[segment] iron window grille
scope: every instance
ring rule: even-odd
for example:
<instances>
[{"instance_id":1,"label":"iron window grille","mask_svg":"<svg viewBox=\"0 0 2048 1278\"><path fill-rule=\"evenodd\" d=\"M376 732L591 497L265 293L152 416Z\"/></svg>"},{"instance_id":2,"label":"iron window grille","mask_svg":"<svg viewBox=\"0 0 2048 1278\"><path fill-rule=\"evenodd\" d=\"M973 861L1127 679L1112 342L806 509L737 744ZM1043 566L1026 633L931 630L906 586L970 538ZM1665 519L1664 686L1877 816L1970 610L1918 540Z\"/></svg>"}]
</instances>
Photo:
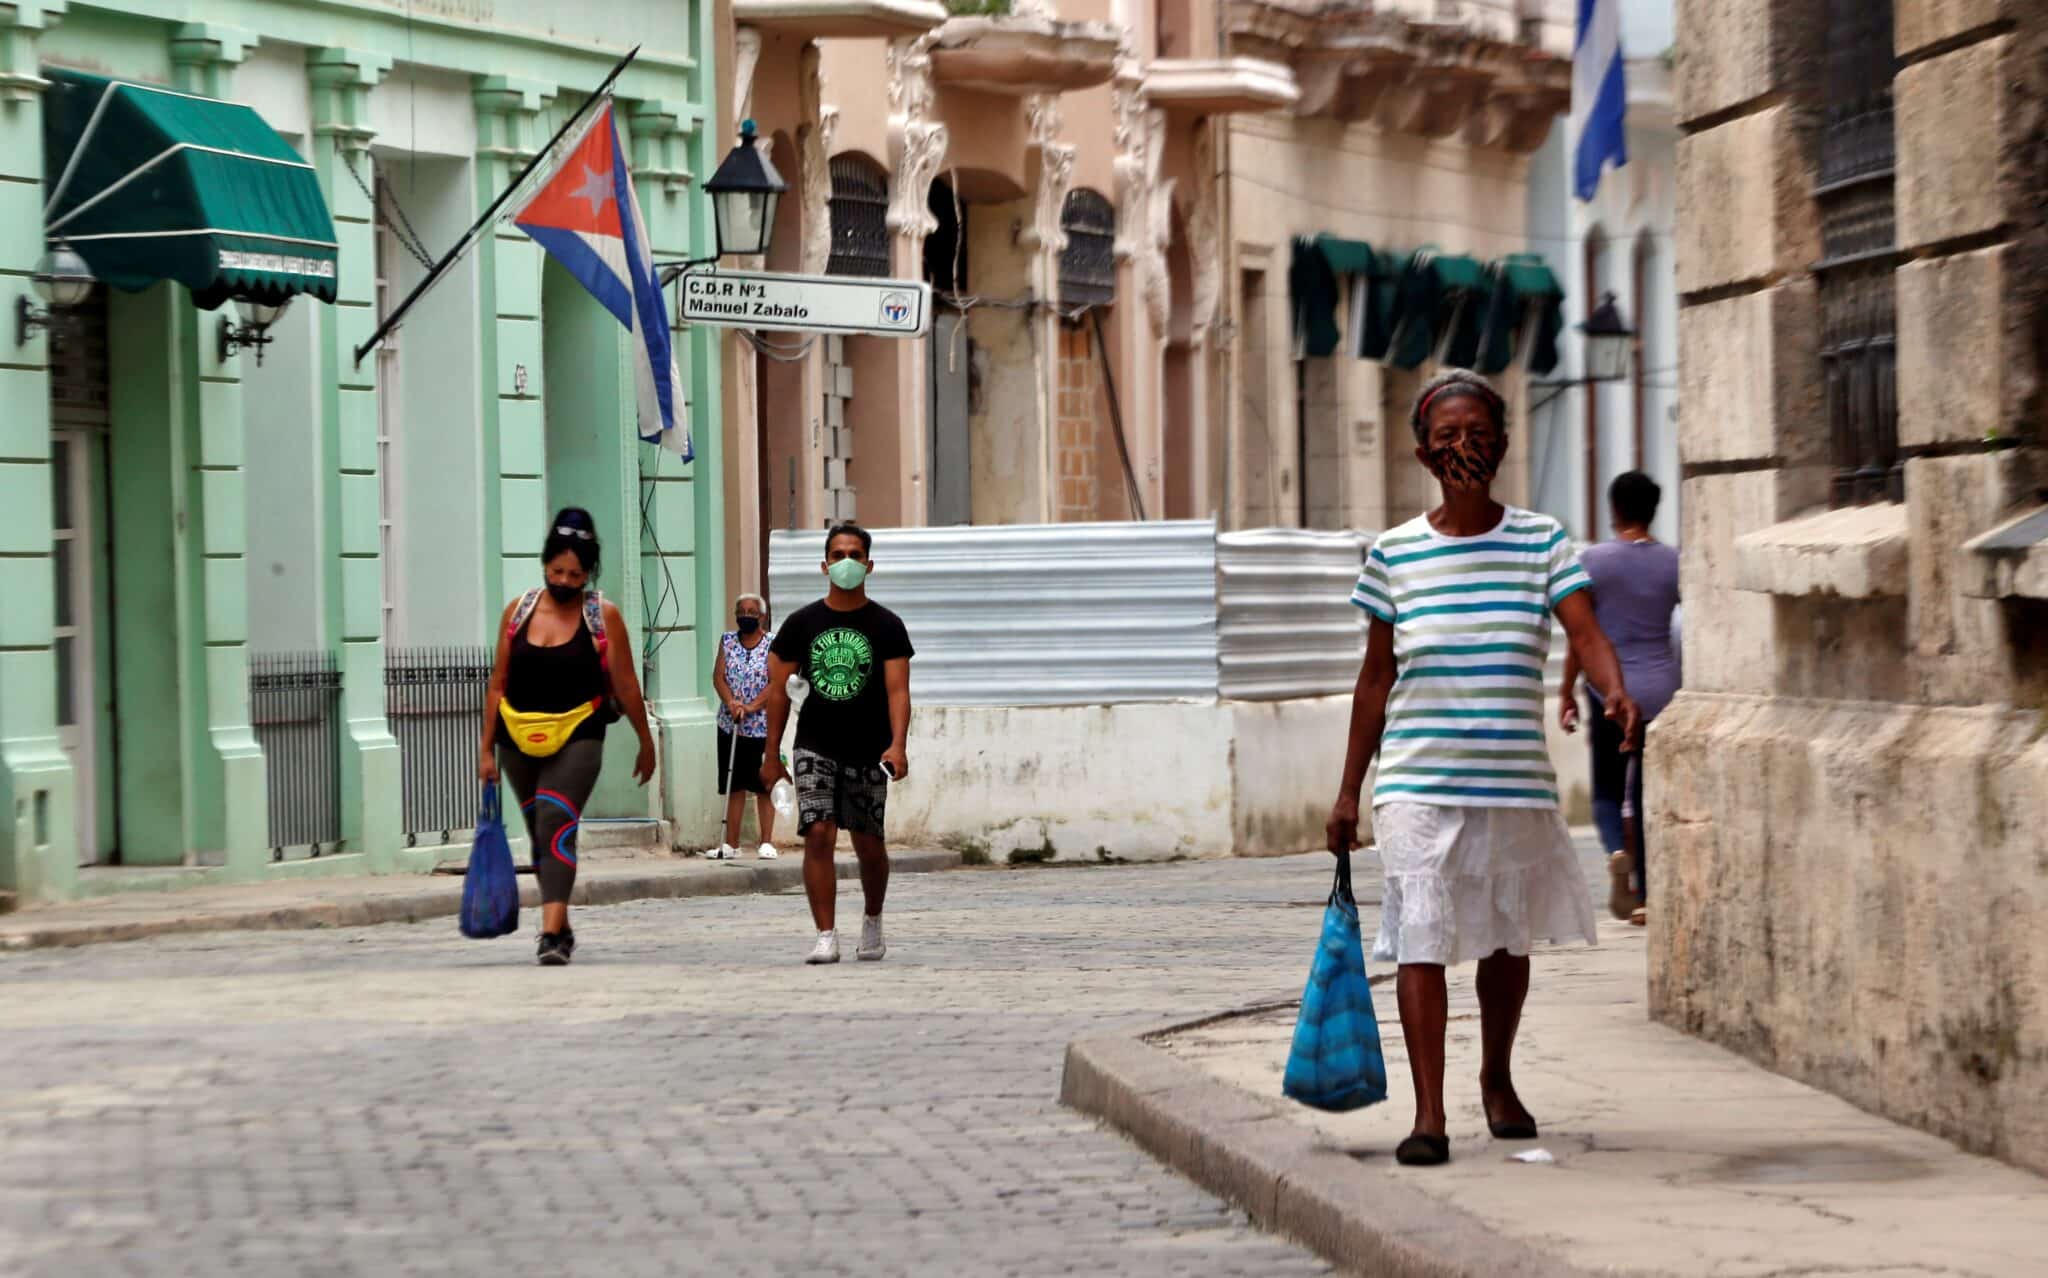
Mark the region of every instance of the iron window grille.
<instances>
[{"instance_id":1,"label":"iron window grille","mask_svg":"<svg viewBox=\"0 0 2048 1278\"><path fill-rule=\"evenodd\" d=\"M402 822L408 845L454 842L459 833L473 829L479 806L477 760L483 710L494 654L489 647L388 648L385 661L386 715L400 750Z\"/></svg>"},{"instance_id":2,"label":"iron window grille","mask_svg":"<svg viewBox=\"0 0 2048 1278\"><path fill-rule=\"evenodd\" d=\"M1826 62L1823 69L1823 110L1817 185L1823 256L1817 267L1822 336L1820 354L1833 478L1831 496L1836 505L1903 500L1903 465L1898 446L1896 379L1896 302L1894 272L1897 263L1894 174L1896 153L1892 81L1896 71L1892 0L1829 0Z\"/></svg>"},{"instance_id":3,"label":"iron window grille","mask_svg":"<svg viewBox=\"0 0 2048 1278\"><path fill-rule=\"evenodd\" d=\"M887 222L888 189L886 173L870 160L854 153L833 158L830 163L831 193L827 201L832 243L826 273L834 275L886 277L890 274L891 246Z\"/></svg>"},{"instance_id":4,"label":"iron window grille","mask_svg":"<svg viewBox=\"0 0 2048 1278\"><path fill-rule=\"evenodd\" d=\"M1115 231L1115 210L1107 199L1094 191L1083 189L1069 192L1062 207L1062 228L1068 241L1059 258L1059 292L1061 305L1070 308L1113 304L1116 290Z\"/></svg>"},{"instance_id":5,"label":"iron window grille","mask_svg":"<svg viewBox=\"0 0 2048 1278\"><path fill-rule=\"evenodd\" d=\"M274 860L285 860L289 850L296 854L316 856L338 848L342 837L338 719L342 677L334 652L253 653L248 657L252 731L265 756L268 832Z\"/></svg>"}]
</instances>

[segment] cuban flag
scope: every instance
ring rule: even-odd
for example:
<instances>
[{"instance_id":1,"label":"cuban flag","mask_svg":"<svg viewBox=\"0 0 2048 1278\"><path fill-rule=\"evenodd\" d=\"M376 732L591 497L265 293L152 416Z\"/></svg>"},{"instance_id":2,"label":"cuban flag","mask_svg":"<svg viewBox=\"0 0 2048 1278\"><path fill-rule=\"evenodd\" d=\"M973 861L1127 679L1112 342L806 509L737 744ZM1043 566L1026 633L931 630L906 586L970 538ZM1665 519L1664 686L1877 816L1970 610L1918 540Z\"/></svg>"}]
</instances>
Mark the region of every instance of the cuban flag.
<instances>
[{"instance_id":1,"label":"cuban flag","mask_svg":"<svg viewBox=\"0 0 2048 1278\"><path fill-rule=\"evenodd\" d=\"M673 450L687 462L695 457L687 425L687 401L673 351L666 311L629 168L615 126L612 106L608 101L576 143L569 147L537 192L513 216L513 221L582 284L631 334L638 393L638 429L641 440Z\"/></svg>"},{"instance_id":2,"label":"cuban flag","mask_svg":"<svg viewBox=\"0 0 2048 1278\"><path fill-rule=\"evenodd\" d=\"M1579 201L1592 201L1607 166L1620 167L1627 163L1625 126L1626 94L1620 20L1620 0L1578 0L1572 83L1572 141L1574 190Z\"/></svg>"}]
</instances>

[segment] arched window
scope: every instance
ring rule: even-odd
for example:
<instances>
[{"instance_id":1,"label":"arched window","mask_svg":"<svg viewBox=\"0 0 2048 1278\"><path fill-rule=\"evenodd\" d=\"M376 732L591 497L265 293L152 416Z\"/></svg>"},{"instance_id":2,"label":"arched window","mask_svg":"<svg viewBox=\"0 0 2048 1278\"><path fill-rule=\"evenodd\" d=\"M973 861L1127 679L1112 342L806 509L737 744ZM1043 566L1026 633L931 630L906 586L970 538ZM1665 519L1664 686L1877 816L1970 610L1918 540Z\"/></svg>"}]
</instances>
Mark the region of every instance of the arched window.
<instances>
[{"instance_id":1,"label":"arched window","mask_svg":"<svg viewBox=\"0 0 2048 1278\"><path fill-rule=\"evenodd\" d=\"M1060 305L1067 307L1107 305L1115 301L1116 267L1114 252L1115 210L1107 199L1093 190L1080 189L1068 193L1062 209L1062 227L1068 242L1061 255L1059 266Z\"/></svg>"},{"instance_id":2,"label":"arched window","mask_svg":"<svg viewBox=\"0 0 2048 1278\"><path fill-rule=\"evenodd\" d=\"M887 226L888 181L886 171L867 157L850 153L833 158L830 163L831 194L827 200L831 232L831 249L826 269L828 274L886 278L890 273L890 238Z\"/></svg>"},{"instance_id":3,"label":"arched window","mask_svg":"<svg viewBox=\"0 0 2048 1278\"><path fill-rule=\"evenodd\" d=\"M965 293L967 275L965 221L968 206L958 201L953 187L943 178L934 180L928 198L928 206L936 227L924 240L924 279L941 295Z\"/></svg>"}]
</instances>

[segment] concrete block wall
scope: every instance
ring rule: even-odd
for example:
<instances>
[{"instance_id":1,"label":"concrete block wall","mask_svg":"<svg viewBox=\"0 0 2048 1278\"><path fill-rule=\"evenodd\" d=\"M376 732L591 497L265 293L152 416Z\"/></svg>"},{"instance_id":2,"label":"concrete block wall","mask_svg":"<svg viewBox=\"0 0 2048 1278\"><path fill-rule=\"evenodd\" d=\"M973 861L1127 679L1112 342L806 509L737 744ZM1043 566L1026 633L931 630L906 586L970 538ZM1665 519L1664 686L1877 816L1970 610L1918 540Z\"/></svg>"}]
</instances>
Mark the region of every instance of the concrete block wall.
<instances>
[{"instance_id":1,"label":"concrete block wall","mask_svg":"<svg viewBox=\"0 0 2048 1278\"><path fill-rule=\"evenodd\" d=\"M1973 597L1963 543L2044 499L2042 359L2047 330L2048 10L2016 0L1894 0L1899 439L1905 461L1905 502L1776 531L1827 504L1829 448L1818 346L1816 155L1826 6L1799 0L1679 0L1681 394L1687 689L1649 734L1652 1014L1880 1112L2023 1165L2048 1171L2048 1123L2033 1100L2048 1082L2048 865L2041 856L2048 602ZM1772 573L1759 556L1811 554L1796 573ZM1799 544L1852 524L1859 546Z\"/></svg>"}]
</instances>

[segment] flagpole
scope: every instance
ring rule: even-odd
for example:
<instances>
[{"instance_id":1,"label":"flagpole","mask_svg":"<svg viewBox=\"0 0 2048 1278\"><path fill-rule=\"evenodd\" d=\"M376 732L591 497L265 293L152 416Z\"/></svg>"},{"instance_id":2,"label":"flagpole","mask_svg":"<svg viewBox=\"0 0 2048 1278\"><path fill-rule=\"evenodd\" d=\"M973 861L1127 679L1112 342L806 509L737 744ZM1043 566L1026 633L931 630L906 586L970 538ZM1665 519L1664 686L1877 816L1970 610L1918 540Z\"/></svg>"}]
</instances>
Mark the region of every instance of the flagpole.
<instances>
[{"instance_id":1,"label":"flagpole","mask_svg":"<svg viewBox=\"0 0 2048 1278\"><path fill-rule=\"evenodd\" d=\"M448 253L438 261L364 343L353 350L355 366L359 367L363 358L386 334L395 329L410 309L467 250L478 234L491 224L504 204L598 100L603 97L636 57L642 46L636 45L625 54L598 86L556 132L534 155Z\"/></svg>"}]
</instances>

